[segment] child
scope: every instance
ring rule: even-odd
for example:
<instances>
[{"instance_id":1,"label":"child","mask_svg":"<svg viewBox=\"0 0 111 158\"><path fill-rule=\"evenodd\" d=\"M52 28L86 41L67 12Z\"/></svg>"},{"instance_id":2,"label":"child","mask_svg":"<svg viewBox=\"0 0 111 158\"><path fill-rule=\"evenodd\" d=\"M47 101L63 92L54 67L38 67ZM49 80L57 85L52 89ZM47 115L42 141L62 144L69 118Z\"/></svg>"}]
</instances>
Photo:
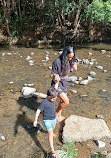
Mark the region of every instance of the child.
<instances>
[{"instance_id":1,"label":"child","mask_svg":"<svg viewBox=\"0 0 111 158\"><path fill-rule=\"evenodd\" d=\"M55 129L56 121L56 117L55 104L54 102L57 98L58 93L57 91L59 80L59 75L55 78L57 78L56 81L55 87L53 88L54 87L49 88L49 90L47 92L47 98L45 99L41 102L39 107L36 112L34 123L33 124L35 128L37 125L37 123L38 117L41 111L43 111L43 122L45 126L47 131L48 131L48 135L49 143L51 150L52 154L52 158L56 158L56 155L54 150L53 141L53 130Z\"/></svg>"}]
</instances>

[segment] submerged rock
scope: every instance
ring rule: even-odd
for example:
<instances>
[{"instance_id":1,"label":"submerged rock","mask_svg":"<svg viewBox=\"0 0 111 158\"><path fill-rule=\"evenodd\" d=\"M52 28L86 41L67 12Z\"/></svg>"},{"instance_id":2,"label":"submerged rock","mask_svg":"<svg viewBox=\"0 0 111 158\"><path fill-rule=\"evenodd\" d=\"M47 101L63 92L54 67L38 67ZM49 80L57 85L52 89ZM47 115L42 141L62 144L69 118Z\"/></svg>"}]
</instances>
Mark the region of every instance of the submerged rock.
<instances>
[{"instance_id":1,"label":"submerged rock","mask_svg":"<svg viewBox=\"0 0 111 158\"><path fill-rule=\"evenodd\" d=\"M69 82L73 82L77 80L77 77L75 76L71 76L73 77L67 77L67 81Z\"/></svg>"},{"instance_id":2,"label":"submerged rock","mask_svg":"<svg viewBox=\"0 0 111 158\"><path fill-rule=\"evenodd\" d=\"M96 74L93 70L92 72L91 70L90 75L95 76Z\"/></svg>"},{"instance_id":3,"label":"submerged rock","mask_svg":"<svg viewBox=\"0 0 111 158\"><path fill-rule=\"evenodd\" d=\"M103 67L101 66L96 66L97 69L103 70Z\"/></svg>"}]
</instances>

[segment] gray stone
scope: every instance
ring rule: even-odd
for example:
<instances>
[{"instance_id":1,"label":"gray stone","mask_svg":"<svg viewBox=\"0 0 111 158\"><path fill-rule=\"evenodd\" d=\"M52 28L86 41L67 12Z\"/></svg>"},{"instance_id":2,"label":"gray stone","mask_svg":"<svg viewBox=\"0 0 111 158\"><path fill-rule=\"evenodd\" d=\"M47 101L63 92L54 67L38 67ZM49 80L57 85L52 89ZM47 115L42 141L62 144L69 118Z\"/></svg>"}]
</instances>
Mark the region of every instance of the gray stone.
<instances>
[{"instance_id":1,"label":"gray stone","mask_svg":"<svg viewBox=\"0 0 111 158\"><path fill-rule=\"evenodd\" d=\"M23 95L23 96L27 97L37 91L36 90L35 88L27 87L23 87L21 91Z\"/></svg>"},{"instance_id":2,"label":"gray stone","mask_svg":"<svg viewBox=\"0 0 111 158\"><path fill-rule=\"evenodd\" d=\"M106 144L102 141L98 140L95 140L96 145L100 148L101 148L105 147Z\"/></svg>"},{"instance_id":3,"label":"gray stone","mask_svg":"<svg viewBox=\"0 0 111 158\"><path fill-rule=\"evenodd\" d=\"M101 66L96 66L97 69L103 70L103 67Z\"/></svg>"},{"instance_id":4,"label":"gray stone","mask_svg":"<svg viewBox=\"0 0 111 158\"><path fill-rule=\"evenodd\" d=\"M35 92L31 95L34 96L36 96L38 98L44 98L44 100L47 96L48 95L41 93Z\"/></svg>"},{"instance_id":5,"label":"gray stone","mask_svg":"<svg viewBox=\"0 0 111 158\"><path fill-rule=\"evenodd\" d=\"M106 137L111 138L111 133L104 120L100 119L91 119L84 117L73 115L70 116L70 117L65 120L65 125L63 129L63 143L67 142L65 141L74 142L72 141L76 142L80 142L90 140L95 140Z\"/></svg>"},{"instance_id":6,"label":"gray stone","mask_svg":"<svg viewBox=\"0 0 111 158\"><path fill-rule=\"evenodd\" d=\"M75 76L70 76L72 77L67 77L67 81L69 82L73 82L77 80L77 77Z\"/></svg>"}]
</instances>

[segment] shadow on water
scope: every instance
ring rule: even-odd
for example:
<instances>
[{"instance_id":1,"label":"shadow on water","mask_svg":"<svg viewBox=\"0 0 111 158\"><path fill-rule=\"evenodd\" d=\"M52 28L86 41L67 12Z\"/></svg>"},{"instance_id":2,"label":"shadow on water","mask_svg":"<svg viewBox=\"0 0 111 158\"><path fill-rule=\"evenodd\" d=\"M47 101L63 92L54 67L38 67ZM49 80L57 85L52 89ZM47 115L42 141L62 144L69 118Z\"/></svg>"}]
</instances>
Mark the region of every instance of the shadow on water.
<instances>
[{"instance_id":1,"label":"shadow on water","mask_svg":"<svg viewBox=\"0 0 111 158\"><path fill-rule=\"evenodd\" d=\"M19 97L19 99L17 101L20 106L19 110L22 111L23 107L26 106L28 106L26 107L32 110L36 111L40 103L36 101L38 100L37 99L32 97L27 98L21 97Z\"/></svg>"},{"instance_id":2,"label":"shadow on water","mask_svg":"<svg viewBox=\"0 0 111 158\"><path fill-rule=\"evenodd\" d=\"M18 114L17 116L17 120L15 121L14 130L14 136L16 136L18 132L18 128L19 126L23 127L24 130L28 133L35 143L40 149L43 153L45 155L47 155L47 153L43 148L37 138L37 128L28 128L26 125L26 123L30 125L33 121L34 120L29 119L26 114L22 113L24 114ZM41 132L45 132L46 133L46 131L45 131L42 129L41 128Z\"/></svg>"}]
</instances>

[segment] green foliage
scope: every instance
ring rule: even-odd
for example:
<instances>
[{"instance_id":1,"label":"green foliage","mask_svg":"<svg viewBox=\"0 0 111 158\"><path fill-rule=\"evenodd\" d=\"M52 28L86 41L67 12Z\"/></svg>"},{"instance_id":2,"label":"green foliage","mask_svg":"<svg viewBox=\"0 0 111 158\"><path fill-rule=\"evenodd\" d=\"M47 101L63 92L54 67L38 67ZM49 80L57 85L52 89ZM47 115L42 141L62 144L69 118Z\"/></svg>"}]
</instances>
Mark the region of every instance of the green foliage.
<instances>
[{"instance_id":1,"label":"green foliage","mask_svg":"<svg viewBox=\"0 0 111 158\"><path fill-rule=\"evenodd\" d=\"M74 142L65 142L67 143L63 145L61 149L62 149L62 150L61 154L62 158L76 158L77 154L77 150L79 150L75 148Z\"/></svg>"},{"instance_id":2,"label":"green foliage","mask_svg":"<svg viewBox=\"0 0 111 158\"><path fill-rule=\"evenodd\" d=\"M106 156L101 154L100 152L96 152L90 157L93 158L106 158Z\"/></svg>"},{"instance_id":3,"label":"green foliage","mask_svg":"<svg viewBox=\"0 0 111 158\"><path fill-rule=\"evenodd\" d=\"M93 0L93 1L86 9L85 7L86 18L90 20L95 20L100 21L111 22L111 4L110 0L104 1L103 3L103 0Z\"/></svg>"}]
</instances>

